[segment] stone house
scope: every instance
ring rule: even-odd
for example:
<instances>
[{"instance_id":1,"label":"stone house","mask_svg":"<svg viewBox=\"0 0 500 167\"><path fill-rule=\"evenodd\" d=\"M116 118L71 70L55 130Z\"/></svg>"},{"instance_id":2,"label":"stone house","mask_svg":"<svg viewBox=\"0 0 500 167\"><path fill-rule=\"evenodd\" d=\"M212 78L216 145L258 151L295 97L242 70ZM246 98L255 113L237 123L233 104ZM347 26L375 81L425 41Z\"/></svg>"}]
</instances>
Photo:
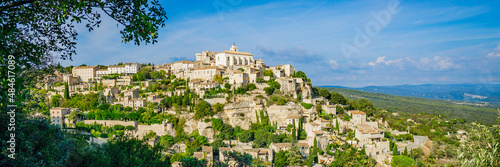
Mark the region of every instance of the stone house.
<instances>
[{"instance_id":1,"label":"stone house","mask_svg":"<svg viewBox=\"0 0 500 167\"><path fill-rule=\"evenodd\" d=\"M359 124L355 130L355 139L356 137L359 141L359 144L364 144L374 142L380 142L382 138L384 138L385 131L382 130L378 128L370 126L366 124Z\"/></svg>"},{"instance_id":2,"label":"stone house","mask_svg":"<svg viewBox=\"0 0 500 167\"><path fill-rule=\"evenodd\" d=\"M293 124L291 125L295 124L295 128L296 127L298 128L300 117L301 116L296 115L298 116L288 116L286 119L286 124L285 126L289 124Z\"/></svg>"},{"instance_id":3,"label":"stone house","mask_svg":"<svg viewBox=\"0 0 500 167\"><path fill-rule=\"evenodd\" d=\"M251 149L245 149L244 152L250 154L253 158L254 159L258 159L262 161L263 162L272 162L274 157L273 151L272 149L262 148L255 148Z\"/></svg>"},{"instance_id":4,"label":"stone house","mask_svg":"<svg viewBox=\"0 0 500 167\"><path fill-rule=\"evenodd\" d=\"M322 108L325 114L331 114L336 115L336 105L322 105Z\"/></svg>"},{"instance_id":5,"label":"stone house","mask_svg":"<svg viewBox=\"0 0 500 167\"><path fill-rule=\"evenodd\" d=\"M271 143L268 148L274 151L274 153L278 153L281 150L285 151L291 149L293 145L290 143ZM296 144L297 149L298 148L301 153L303 157L307 157L309 153L309 149L310 145L307 143L299 142L297 143Z\"/></svg>"},{"instance_id":6,"label":"stone house","mask_svg":"<svg viewBox=\"0 0 500 167\"><path fill-rule=\"evenodd\" d=\"M132 98L132 99L140 97L139 96L139 90L135 89L131 89L124 92L124 97L128 97Z\"/></svg>"},{"instance_id":7,"label":"stone house","mask_svg":"<svg viewBox=\"0 0 500 167\"><path fill-rule=\"evenodd\" d=\"M129 98L126 98L124 102L124 106L127 107L131 107L135 109L138 109L140 107L146 107L146 100L144 99L138 99L138 98L127 100Z\"/></svg>"},{"instance_id":8,"label":"stone house","mask_svg":"<svg viewBox=\"0 0 500 167\"><path fill-rule=\"evenodd\" d=\"M304 127L308 137L311 137L320 136L324 134L321 129L321 125L315 122L310 122L306 123Z\"/></svg>"},{"instance_id":9,"label":"stone house","mask_svg":"<svg viewBox=\"0 0 500 167\"><path fill-rule=\"evenodd\" d=\"M229 77L229 83L234 85L236 87L234 88L241 87L246 87L246 86L249 82L249 75L247 73L241 72L234 72L232 76L233 77Z\"/></svg>"},{"instance_id":10,"label":"stone house","mask_svg":"<svg viewBox=\"0 0 500 167\"><path fill-rule=\"evenodd\" d=\"M358 110L354 110L346 112L353 117L351 119L350 121L355 125L362 124L366 124L366 113L363 112Z\"/></svg>"},{"instance_id":11,"label":"stone house","mask_svg":"<svg viewBox=\"0 0 500 167\"><path fill-rule=\"evenodd\" d=\"M68 116L73 111L81 112L80 111L78 108L65 108L58 107L54 108L51 108L50 111L50 116L51 124L58 126L62 129L65 125L65 123L69 123L69 120L64 117Z\"/></svg>"},{"instance_id":12,"label":"stone house","mask_svg":"<svg viewBox=\"0 0 500 167\"><path fill-rule=\"evenodd\" d=\"M207 81L208 80L213 80L214 75L218 75L222 76L223 74L223 69L216 67L205 67L203 68L198 68L194 69L191 73L191 79L199 79Z\"/></svg>"},{"instance_id":13,"label":"stone house","mask_svg":"<svg viewBox=\"0 0 500 167\"><path fill-rule=\"evenodd\" d=\"M193 153L193 157L194 157L201 160L202 159L203 159L207 160L208 164L213 164L214 160L213 151L212 146L202 146L202 151L200 152L195 152Z\"/></svg>"},{"instance_id":14,"label":"stone house","mask_svg":"<svg viewBox=\"0 0 500 167\"><path fill-rule=\"evenodd\" d=\"M287 77L291 77L295 72L295 68L289 64L284 64L286 65L278 65L277 67L283 70L285 76Z\"/></svg>"},{"instance_id":15,"label":"stone house","mask_svg":"<svg viewBox=\"0 0 500 167\"><path fill-rule=\"evenodd\" d=\"M78 77L80 78L80 82L87 82L94 79L96 76L96 71L100 69L99 68L98 66L84 66L80 67L73 67L72 72L73 77Z\"/></svg>"},{"instance_id":16,"label":"stone house","mask_svg":"<svg viewBox=\"0 0 500 167\"><path fill-rule=\"evenodd\" d=\"M230 161L228 159L228 157L224 157L226 156L222 153L227 152L231 152L234 150L230 147L219 147L219 161L224 162Z\"/></svg>"}]
</instances>

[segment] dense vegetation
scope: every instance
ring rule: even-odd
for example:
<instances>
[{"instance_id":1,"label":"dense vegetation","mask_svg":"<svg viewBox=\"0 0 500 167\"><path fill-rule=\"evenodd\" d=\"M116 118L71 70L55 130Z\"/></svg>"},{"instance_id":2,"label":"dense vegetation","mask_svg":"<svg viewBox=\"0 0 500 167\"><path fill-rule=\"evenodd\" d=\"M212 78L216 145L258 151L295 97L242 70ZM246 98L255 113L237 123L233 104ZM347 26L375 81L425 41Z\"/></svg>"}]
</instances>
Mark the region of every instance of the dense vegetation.
<instances>
[{"instance_id":1,"label":"dense vegetation","mask_svg":"<svg viewBox=\"0 0 500 167\"><path fill-rule=\"evenodd\" d=\"M360 98L368 99L377 108L385 109L389 111L395 111L415 114L422 113L430 115L434 115L443 114L447 117L455 119L465 119L469 122L477 121L489 125L494 124L497 116L496 108L492 107L486 107L456 104L451 101L426 99L422 98L410 97L397 96L378 93L374 93L340 88L327 88L332 91L337 92L350 99L362 99Z\"/></svg>"}]
</instances>

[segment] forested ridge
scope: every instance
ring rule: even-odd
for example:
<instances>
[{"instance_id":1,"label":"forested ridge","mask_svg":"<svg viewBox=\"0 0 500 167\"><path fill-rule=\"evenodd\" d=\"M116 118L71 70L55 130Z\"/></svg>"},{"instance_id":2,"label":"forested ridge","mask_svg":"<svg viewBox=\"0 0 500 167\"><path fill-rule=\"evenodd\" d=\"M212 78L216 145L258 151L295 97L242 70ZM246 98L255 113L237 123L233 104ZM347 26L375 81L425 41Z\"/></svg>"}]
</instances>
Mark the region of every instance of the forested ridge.
<instances>
[{"instance_id":1,"label":"forested ridge","mask_svg":"<svg viewBox=\"0 0 500 167\"><path fill-rule=\"evenodd\" d=\"M439 114L443 114L449 118L458 119L465 119L469 122L477 121L487 125L496 123L497 114L497 109L493 106L478 106L463 104L456 104L456 101L439 100L402 96L398 96L379 93L374 93L356 90L340 88L326 87L331 91L337 92L350 99L359 99L363 98L369 100L376 108L394 111L410 113Z\"/></svg>"}]
</instances>

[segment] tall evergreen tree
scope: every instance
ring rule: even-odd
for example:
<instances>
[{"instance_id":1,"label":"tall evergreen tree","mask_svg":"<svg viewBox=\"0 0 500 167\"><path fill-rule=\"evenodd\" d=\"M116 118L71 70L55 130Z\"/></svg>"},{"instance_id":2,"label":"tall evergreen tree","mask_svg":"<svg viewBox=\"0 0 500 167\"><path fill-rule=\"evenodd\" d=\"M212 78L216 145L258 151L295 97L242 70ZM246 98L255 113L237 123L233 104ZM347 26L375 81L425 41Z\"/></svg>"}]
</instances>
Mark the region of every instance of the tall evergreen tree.
<instances>
[{"instance_id":1,"label":"tall evergreen tree","mask_svg":"<svg viewBox=\"0 0 500 167\"><path fill-rule=\"evenodd\" d=\"M407 147L405 147L403 154L404 156L408 156Z\"/></svg>"},{"instance_id":2,"label":"tall evergreen tree","mask_svg":"<svg viewBox=\"0 0 500 167\"><path fill-rule=\"evenodd\" d=\"M314 159L313 159L316 164L318 162L317 153L318 155L318 150L317 141L316 137L314 137L314 139L313 143L314 141L313 146L313 153Z\"/></svg>"},{"instance_id":3,"label":"tall evergreen tree","mask_svg":"<svg viewBox=\"0 0 500 167\"><path fill-rule=\"evenodd\" d=\"M257 110L255 110L256 117L256 121L258 125L260 123L259 118L259 116Z\"/></svg>"},{"instance_id":4,"label":"tall evergreen tree","mask_svg":"<svg viewBox=\"0 0 500 167\"><path fill-rule=\"evenodd\" d=\"M69 87L67 82L66 81L64 87L65 85L64 96L65 99L69 99L70 98L69 93Z\"/></svg>"},{"instance_id":5,"label":"tall evergreen tree","mask_svg":"<svg viewBox=\"0 0 500 167\"><path fill-rule=\"evenodd\" d=\"M336 119L336 126L335 127L337 131L338 134L340 130L339 126L338 119Z\"/></svg>"},{"instance_id":6,"label":"tall evergreen tree","mask_svg":"<svg viewBox=\"0 0 500 167\"><path fill-rule=\"evenodd\" d=\"M365 145L364 144L361 151L361 155L365 155L366 153Z\"/></svg>"},{"instance_id":7,"label":"tall evergreen tree","mask_svg":"<svg viewBox=\"0 0 500 167\"><path fill-rule=\"evenodd\" d=\"M393 156L398 155L398 149L396 144L394 144L393 151Z\"/></svg>"}]
</instances>

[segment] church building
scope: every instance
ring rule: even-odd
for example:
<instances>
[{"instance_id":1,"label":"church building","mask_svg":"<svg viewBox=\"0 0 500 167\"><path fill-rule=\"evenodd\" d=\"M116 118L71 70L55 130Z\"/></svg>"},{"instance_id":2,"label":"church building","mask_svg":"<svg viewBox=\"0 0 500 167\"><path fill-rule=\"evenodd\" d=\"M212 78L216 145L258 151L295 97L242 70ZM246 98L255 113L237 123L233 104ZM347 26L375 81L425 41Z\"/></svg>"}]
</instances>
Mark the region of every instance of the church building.
<instances>
[{"instance_id":1,"label":"church building","mask_svg":"<svg viewBox=\"0 0 500 167\"><path fill-rule=\"evenodd\" d=\"M229 67L227 66L239 65L241 66L255 64L255 59L254 61L253 55L247 52L239 52L238 49L234 43L233 44L229 51L227 50L216 54L215 58L216 64L216 66L222 66Z\"/></svg>"}]
</instances>

